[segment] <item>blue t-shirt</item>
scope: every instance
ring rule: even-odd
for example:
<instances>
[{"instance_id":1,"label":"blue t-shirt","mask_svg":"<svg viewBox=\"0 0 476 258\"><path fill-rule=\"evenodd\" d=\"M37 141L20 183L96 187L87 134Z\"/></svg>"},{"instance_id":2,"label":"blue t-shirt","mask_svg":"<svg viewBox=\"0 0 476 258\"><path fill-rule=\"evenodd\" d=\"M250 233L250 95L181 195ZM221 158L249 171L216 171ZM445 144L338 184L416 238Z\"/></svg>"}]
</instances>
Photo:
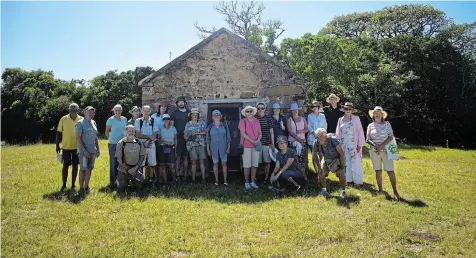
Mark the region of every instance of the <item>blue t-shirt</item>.
<instances>
[{"instance_id":1,"label":"blue t-shirt","mask_svg":"<svg viewBox=\"0 0 476 258\"><path fill-rule=\"evenodd\" d=\"M177 133L177 131L175 127L174 126L170 126L167 130L166 128L162 126L160 129L159 134L160 132L160 138L161 140L166 142L170 142L173 144L175 144L174 139L174 135L178 134Z\"/></svg>"},{"instance_id":2,"label":"blue t-shirt","mask_svg":"<svg viewBox=\"0 0 476 258\"><path fill-rule=\"evenodd\" d=\"M81 134L81 139L85 148L90 154L94 154L97 153L96 142L98 133L96 124L94 120L89 121L85 119L82 119L77 122L75 129L76 134ZM79 154L83 154L82 149L81 150L79 143L77 146L77 150ZM92 122L93 124L90 123Z\"/></svg>"},{"instance_id":3,"label":"blue t-shirt","mask_svg":"<svg viewBox=\"0 0 476 258\"><path fill-rule=\"evenodd\" d=\"M109 135L108 143L111 144L117 144L121 139L125 137L125 133L124 135L126 124L127 126L127 119L121 115L121 119L119 120L113 116L112 116L106 121L106 126L110 126L111 127Z\"/></svg>"},{"instance_id":4,"label":"blue t-shirt","mask_svg":"<svg viewBox=\"0 0 476 258\"><path fill-rule=\"evenodd\" d=\"M159 113L155 113L150 116L153 118L154 118L154 127L157 126L157 128L162 128L163 126L163 119L157 114Z\"/></svg>"}]
</instances>

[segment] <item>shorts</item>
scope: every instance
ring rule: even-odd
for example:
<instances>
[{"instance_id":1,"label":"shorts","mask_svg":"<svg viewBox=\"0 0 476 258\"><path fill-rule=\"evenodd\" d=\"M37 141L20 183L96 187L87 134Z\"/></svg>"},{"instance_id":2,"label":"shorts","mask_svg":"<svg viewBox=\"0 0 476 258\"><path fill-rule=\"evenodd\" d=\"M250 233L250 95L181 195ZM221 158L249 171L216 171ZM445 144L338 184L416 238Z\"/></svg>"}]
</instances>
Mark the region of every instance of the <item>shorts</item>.
<instances>
[{"instance_id":1,"label":"shorts","mask_svg":"<svg viewBox=\"0 0 476 258\"><path fill-rule=\"evenodd\" d=\"M190 160L194 161L198 160L202 160L207 159L207 155L204 146L194 146L196 147L191 147L193 148L189 151L190 159Z\"/></svg>"},{"instance_id":2,"label":"shorts","mask_svg":"<svg viewBox=\"0 0 476 258\"><path fill-rule=\"evenodd\" d=\"M281 174L280 178L284 180L288 180L289 178L298 179L302 179L305 177L301 174L303 173L299 170L287 170Z\"/></svg>"},{"instance_id":3,"label":"shorts","mask_svg":"<svg viewBox=\"0 0 476 258\"><path fill-rule=\"evenodd\" d=\"M177 143L176 156L179 157L186 157L188 156L188 152L186 146L186 142L184 138L184 137L183 133L182 135L177 135Z\"/></svg>"},{"instance_id":4,"label":"shorts","mask_svg":"<svg viewBox=\"0 0 476 258\"><path fill-rule=\"evenodd\" d=\"M345 168L339 168L337 167L341 164L340 159L335 159L330 162L328 166L324 159L322 159L321 164L322 169L320 173L317 173L322 176L323 175L327 177L329 173L329 170L335 173L338 178L343 177L345 177Z\"/></svg>"},{"instance_id":5,"label":"shorts","mask_svg":"<svg viewBox=\"0 0 476 258\"><path fill-rule=\"evenodd\" d=\"M271 163L271 158L269 154L270 145L267 146L262 146L262 148L260 152L259 159L259 163L263 163L264 160L264 163Z\"/></svg>"},{"instance_id":6,"label":"shorts","mask_svg":"<svg viewBox=\"0 0 476 258\"><path fill-rule=\"evenodd\" d=\"M214 156L214 154L212 154L212 158L213 164L217 164L221 159L222 164L225 163L227 163L227 155L228 155L225 151L223 155L219 154L221 153L217 154L220 156Z\"/></svg>"},{"instance_id":7,"label":"shorts","mask_svg":"<svg viewBox=\"0 0 476 258\"><path fill-rule=\"evenodd\" d=\"M94 169L95 159L96 161L97 154L91 154L89 158L88 158L83 154L81 153L77 156L79 156L79 161L80 169L81 171L90 170Z\"/></svg>"},{"instance_id":8,"label":"shorts","mask_svg":"<svg viewBox=\"0 0 476 258\"><path fill-rule=\"evenodd\" d=\"M156 154L156 145L154 144L149 144L150 147L145 148L146 152L146 156L142 164L141 165L142 167L147 166L152 167L157 165Z\"/></svg>"},{"instance_id":9,"label":"shorts","mask_svg":"<svg viewBox=\"0 0 476 258\"><path fill-rule=\"evenodd\" d=\"M253 167L257 168L259 165L259 160L260 152L256 151L256 149L254 148L245 148L244 147L242 156L243 164L243 168L249 168Z\"/></svg>"},{"instance_id":10,"label":"shorts","mask_svg":"<svg viewBox=\"0 0 476 258\"><path fill-rule=\"evenodd\" d=\"M158 149L157 154L159 157L159 163L160 165L169 164L174 165L176 161L175 156L175 150L174 146L170 146L171 150L170 153L165 153L164 151L164 147L166 146L158 146Z\"/></svg>"},{"instance_id":11,"label":"shorts","mask_svg":"<svg viewBox=\"0 0 476 258\"><path fill-rule=\"evenodd\" d=\"M370 154L370 155L374 171L375 170L382 170L382 164L383 162L383 167L385 171L394 171L394 167L393 160L389 160L386 151L380 151L378 155L371 147Z\"/></svg>"},{"instance_id":12,"label":"shorts","mask_svg":"<svg viewBox=\"0 0 476 258\"><path fill-rule=\"evenodd\" d=\"M66 150L64 149L62 150L63 164L68 166L72 165L77 166L79 163L79 159L78 154L76 149L72 150Z\"/></svg>"}]
</instances>

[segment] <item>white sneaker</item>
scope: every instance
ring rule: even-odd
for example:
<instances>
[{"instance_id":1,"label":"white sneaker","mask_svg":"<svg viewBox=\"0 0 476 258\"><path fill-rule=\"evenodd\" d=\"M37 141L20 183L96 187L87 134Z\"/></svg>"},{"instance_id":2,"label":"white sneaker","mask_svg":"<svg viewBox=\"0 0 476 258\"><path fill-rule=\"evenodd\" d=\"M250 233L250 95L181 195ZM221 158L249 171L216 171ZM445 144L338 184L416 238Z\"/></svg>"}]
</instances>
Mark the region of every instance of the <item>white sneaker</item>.
<instances>
[{"instance_id":1,"label":"white sneaker","mask_svg":"<svg viewBox=\"0 0 476 258\"><path fill-rule=\"evenodd\" d=\"M257 189L259 188L254 181L250 184L252 188Z\"/></svg>"},{"instance_id":2,"label":"white sneaker","mask_svg":"<svg viewBox=\"0 0 476 258\"><path fill-rule=\"evenodd\" d=\"M245 183L245 189L250 190L251 188L251 187L250 183Z\"/></svg>"}]
</instances>

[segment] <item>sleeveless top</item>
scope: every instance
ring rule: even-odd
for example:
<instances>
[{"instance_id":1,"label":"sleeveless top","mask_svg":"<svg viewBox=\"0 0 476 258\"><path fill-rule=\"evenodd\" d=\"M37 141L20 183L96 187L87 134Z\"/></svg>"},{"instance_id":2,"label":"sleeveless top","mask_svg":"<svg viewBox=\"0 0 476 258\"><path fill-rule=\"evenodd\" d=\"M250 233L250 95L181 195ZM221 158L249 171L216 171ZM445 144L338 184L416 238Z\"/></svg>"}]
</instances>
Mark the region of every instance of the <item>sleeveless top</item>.
<instances>
[{"instance_id":1,"label":"sleeveless top","mask_svg":"<svg viewBox=\"0 0 476 258\"><path fill-rule=\"evenodd\" d=\"M290 131L295 133L296 135L297 130L303 130L304 128L304 121L302 117L301 116L301 120L298 122L294 122L294 121L292 117L289 117L291 126ZM288 137L288 141L296 141L296 139L290 135ZM305 139L305 134L303 133L299 133L301 134L297 134L300 138Z\"/></svg>"}]
</instances>

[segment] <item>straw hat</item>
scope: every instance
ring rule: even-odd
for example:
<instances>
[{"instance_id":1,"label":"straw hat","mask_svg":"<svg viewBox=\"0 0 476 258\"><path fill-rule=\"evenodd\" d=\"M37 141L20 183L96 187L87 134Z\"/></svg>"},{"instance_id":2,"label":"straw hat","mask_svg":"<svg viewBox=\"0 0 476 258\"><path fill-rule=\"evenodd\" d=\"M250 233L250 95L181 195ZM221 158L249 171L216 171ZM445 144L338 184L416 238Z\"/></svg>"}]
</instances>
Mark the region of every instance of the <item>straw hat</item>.
<instances>
[{"instance_id":1,"label":"straw hat","mask_svg":"<svg viewBox=\"0 0 476 258\"><path fill-rule=\"evenodd\" d=\"M340 98L336 95L333 93L331 94L326 98L326 102L329 103L330 103L330 98L336 98L338 103L340 100Z\"/></svg>"},{"instance_id":2,"label":"straw hat","mask_svg":"<svg viewBox=\"0 0 476 258\"><path fill-rule=\"evenodd\" d=\"M343 105L340 109L340 111L345 112L345 110L343 109L348 108L352 108L352 113L355 113L356 111L354 106L353 103L349 102L345 102L344 107Z\"/></svg>"},{"instance_id":3,"label":"straw hat","mask_svg":"<svg viewBox=\"0 0 476 258\"><path fill-rule=\"evenodd\" d=\"M249 105L246 106L246 107L242 109L241 114L244 116L246 116L246 110L251 109L252 109L252 114L253 116L256 115L257 111L257 108Z\"/></svg>"},{"instance_id":4,"label":"straw hat","mask_svg":"<svg viewBox=\"0 0 476 258\"><path fill-rule=\"evenodd\" d=\"M193 108L189 111L191 112L187 115L191 116L193 114L198 114L199 116L200 113L198 108Z\"/></svg>"},{"instance_id":5,"label":"straw hat","mask_svg":"<svg viewBox=\"0 0 476 258\"><path fill-rule=\"evenodd\" d=\"M384 109L380 106L375 106L373 110L369 110L369 115L372 119L373 118L374 112L377 111L382 113L384 120L387 116L387 112L383 110Z\"/></svg>"}]
</instances>

